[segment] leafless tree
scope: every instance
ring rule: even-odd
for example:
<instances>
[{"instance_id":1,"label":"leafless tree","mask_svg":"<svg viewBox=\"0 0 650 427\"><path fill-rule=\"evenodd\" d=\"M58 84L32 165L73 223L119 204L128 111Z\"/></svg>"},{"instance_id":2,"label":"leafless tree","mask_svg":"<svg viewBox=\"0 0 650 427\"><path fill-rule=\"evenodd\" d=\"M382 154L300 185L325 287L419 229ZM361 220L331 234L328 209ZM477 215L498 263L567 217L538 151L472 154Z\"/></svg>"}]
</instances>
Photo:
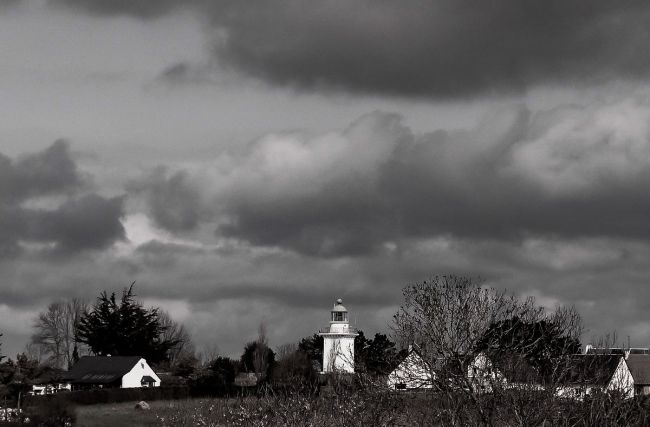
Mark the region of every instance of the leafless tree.
<instances>
[{"instance_id":1,"label":"leafless tree","mask_svg":"<svg viewBox=\"0 0 650 427\"><path fill-rule=\"evenodd\" d=\"M277 351L276 353L278 362L282 361L289 358L293 356L298 349L297 344L293 343L286 343L277 347Z\"/></svg>"},{"instance_id":2,"label":"leafless tree","mask_svg":"<svg viewBox=\"0 0 650 427\"><path fill-rule=\"evenodd\" d=\"M264 375L268 370L268 353L270 350L268 344L266 333L266 326L263 322L259 324L258 335L256 342L257 344L254 351L253 355L253 359L254 369L256 373Z\"/></svg>"},{"instance_id":3,"label":"leafless tree","mask_svg":"<svg viewBox=\"0 0 650 427\"><path fill-rule=\"evenodd\" d=\"M75 361L75 357L86 352L85 348L81 347L75 340L78 325L82 315L87 310L87 303L80 299L75 298L65 301L57 301L49 304L45 311L41 312L37 317L34 323L35 332L32 337L32 343L40 348L38 352L47 356L47 360L52 366L65 369L73 365Z\"/></svg>"},{"instance_id":4,"label":"leafless tree","mask_svg":"<svg viewBox=\"0 0 650 427\"><path fill-rule=\"evenodd\" d=\"M176 343L169 351L168 356L170 365L173 366L179 360L195 353L195 348L190 335L186 328L181 324L173 320L171 316L165 311L159 311L158 315L158 319L163 331L161 335L161 341L171 341Z\"/></svg>"},{"instance_id":5,"label":"leafless tree","mask_svg":"<svg viewBox=\"0 0 650 427\"><path fill-rule=\"evenodd\" d=\"M545 392L551 399L554 395L552 388L543 388L539 385L549 378L559 378L553 370L562 364L558 355L575 352L582 329L581 319L574 309L561 307L551 312L537 305L533 298L520 298L512 294L483 286L480 281L458 276L437 276L428 281L408 286L403 290L404 302L394 317L394 333L396 340L403 344L416 343L430 377L432 391L439 396L444 395L449 404L450 422L458 424L494 424L505 410L510 417L532 420L516 412L514 402L521 402L524 396L535 394L539 404L539 393ZM553 353L546 347L549 334L553 339ZM542 359L543 366L530 366ZM419 372L417 380L422 380Z\"/></svg>"}]
</instances>

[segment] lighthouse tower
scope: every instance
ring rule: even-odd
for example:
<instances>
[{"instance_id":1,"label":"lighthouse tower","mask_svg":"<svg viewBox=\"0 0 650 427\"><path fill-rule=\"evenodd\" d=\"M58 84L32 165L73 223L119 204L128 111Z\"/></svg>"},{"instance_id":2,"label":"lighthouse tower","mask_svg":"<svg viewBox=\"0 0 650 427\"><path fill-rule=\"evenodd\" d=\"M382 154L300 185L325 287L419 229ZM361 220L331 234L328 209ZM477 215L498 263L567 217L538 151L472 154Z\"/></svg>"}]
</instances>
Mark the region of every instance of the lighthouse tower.
<instances>
[{"instance_id":1,"label":"lighthouse tower","mask_svg":"<svg viewBox=\"0 0 650 427\"><path fill-rule=\"evenodd\" d=\"M342 299L337 299L331 312L330 324L328 329L318 334L324 338L323 359L323 373L333 372L354 373L354 339L358 334L349 326L348 311L343 305Z\"/></svg>"}]
</instances>

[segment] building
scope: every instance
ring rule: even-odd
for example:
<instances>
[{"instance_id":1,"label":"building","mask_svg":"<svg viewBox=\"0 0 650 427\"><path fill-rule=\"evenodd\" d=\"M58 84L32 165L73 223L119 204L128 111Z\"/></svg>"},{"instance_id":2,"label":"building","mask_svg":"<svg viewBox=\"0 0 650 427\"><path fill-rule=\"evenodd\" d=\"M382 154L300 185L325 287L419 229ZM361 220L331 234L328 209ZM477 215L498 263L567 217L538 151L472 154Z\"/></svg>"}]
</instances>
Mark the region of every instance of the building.
<instances>
[{"instance_id":1,"label":"building","mask_svg":"<svg viewBox=\"0 0 650 427\"><path fill-rule=\"evenodd\" d=\"M387 385L389 389L400 390L414 390L431 389L435 378L435 374L428 364L414 346L409 346L408 352L406 356L402 361L388 376L387 381Z\"/></svg>"},{"instance_id":2,"label":"building","mask_svg":"<svg viewBox=\"0 0 650 427\"><path fill-rule=\"evenodd\" d=\"M559 397L581 398L594 392L610 392L619 393L628 398L633 397L635 392L634 379L624 356L619 354L583 354L571 356L561 370L562 374L559 379L557 393Z\"/></svg>"},{"instance_id":3,"label":"building","mask_svg":"<svg viewBox=\"0 0 650 427\"><path fill-rule=\"evenodd\" d=\"M322 373L336 372L343 373L354 373L354 339L358 334L349 324L348 312L341 299L337 299L331 311L331 315L329 327L325 330L318 333L324 338Z\"/></svg>"},{"instance_id":4,"label":"building","mask_svg":"<svg viewBox=\"0 0 650 427\"><path fill-rule=\"evenodd\" d=\"M595 347L591 345L587 345L585 349L585 354L606 354L623 356L632 376L634 383L634 391L635 395L646 395L650 394L650 348L638 347Z\"/></svg>"},{"instance_id":5,"label":"building","mask_svg":"<svg viewBox=\"0 0 650 427\"><path fill-rule=\"evenodd\" d=\"M47 368L38 377L29 382L33 388L27 393L31 395L42 395L59 393L60 392L71 391L71 384L63 380L65 373L65 371L55 368Z\"/></svg>"},{"instance_id":6,"label":"building","mask_svg":"<svg viewBox=\"0 0 650 427\"><path fill-rule=\"evenodd\" d=\"M84 356L63 376L65 380L71 383L73 390L97 388L123 388L156 387L160 386L160 379L147 363L145 359L138 356Z\"/></svg>"}]
</instances>

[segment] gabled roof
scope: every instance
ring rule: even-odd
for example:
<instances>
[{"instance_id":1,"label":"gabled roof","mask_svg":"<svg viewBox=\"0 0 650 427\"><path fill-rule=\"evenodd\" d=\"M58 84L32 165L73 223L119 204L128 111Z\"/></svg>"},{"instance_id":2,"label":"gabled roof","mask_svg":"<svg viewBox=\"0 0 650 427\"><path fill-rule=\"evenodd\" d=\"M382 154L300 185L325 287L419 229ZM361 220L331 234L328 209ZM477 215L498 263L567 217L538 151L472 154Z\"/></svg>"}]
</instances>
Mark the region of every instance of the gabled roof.
<instances>
[{"instance_id":1,"label":"gabled roof","mask_svg":"<svg viewBox=\"0 0 650 427\"><path fill-rule=\"evenodd\" d=\"M115 382L119 380L133 368L142 358L138 356L83 356L63 377L73 383L98 384L106 384Z\"/></svg>"},{"instance_id":2,"label":"gabled roof","mask_svg":"<svg viewBox=\"0 0 650 427\"><path fill-rule=\"evenodd\" d=\"M610 382L620 363L624 359L622 355L604 354L584 354L582 355L573 355L565 360L560 372L559 382L569 385L598 385L605 386Z\"/></svg>"},{"instance_id":3,"label":"gabled roof","mask_svg":"<svg viewBox=\"0 0 650 427\"><path fill-rule=\"evenodd\" d=\"M508 353L502 353L500 354L492 354L488 356L494 366L504 377L509 383L518 383L539 384L544 383L547 379L540 373L538 369L534 366L523 355Z\"/></svg>"},{"instance_id":4,"label":"gabled roof","mask_svg":"<svg viewBox=\"0 0 650 427\"><path fill-rule=\"evenodd\" d=\"M635 385L650 385L650 355L646 354L630 354L626 360L629 369L632 375Z\"/></svg>"}]
</instances>

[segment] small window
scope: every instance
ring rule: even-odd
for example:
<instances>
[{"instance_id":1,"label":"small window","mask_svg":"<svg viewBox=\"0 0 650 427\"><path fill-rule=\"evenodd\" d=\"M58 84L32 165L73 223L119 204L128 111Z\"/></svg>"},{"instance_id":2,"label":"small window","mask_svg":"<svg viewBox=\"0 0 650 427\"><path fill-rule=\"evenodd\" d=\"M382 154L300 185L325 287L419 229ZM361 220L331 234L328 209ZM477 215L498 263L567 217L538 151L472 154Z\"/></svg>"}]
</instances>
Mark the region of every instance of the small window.
<instances>
[{"instance_id":1,"label":"small window","mask_svg":"<svg viewBox=\"0 0 650 427\"><path fill-rule=\"evenodd\" d=\"M334 312L332 318L333 316L333 321L344 321L344 313L342 312Z\"/></svg>"},{"instance_id":2,"label":"small window","mask_svg":"<svg viewBox=\"0 0 650 427\"><path fill-rule=\"evenodd\" d=\"M404 383L399 383L395 384L395 389L398 390L405 390L406 388L406 384Z\"/></svg>"},{"instance_id":3,"label":"small window","mask_svg":"<svg viewBox=\"0 0 650 427\"><path fill-rule=\"evenodd\" d=\"M141 368L144 369L144 363L143 362L139 363L141 364Z\"/></svg>"}]
</instances>

